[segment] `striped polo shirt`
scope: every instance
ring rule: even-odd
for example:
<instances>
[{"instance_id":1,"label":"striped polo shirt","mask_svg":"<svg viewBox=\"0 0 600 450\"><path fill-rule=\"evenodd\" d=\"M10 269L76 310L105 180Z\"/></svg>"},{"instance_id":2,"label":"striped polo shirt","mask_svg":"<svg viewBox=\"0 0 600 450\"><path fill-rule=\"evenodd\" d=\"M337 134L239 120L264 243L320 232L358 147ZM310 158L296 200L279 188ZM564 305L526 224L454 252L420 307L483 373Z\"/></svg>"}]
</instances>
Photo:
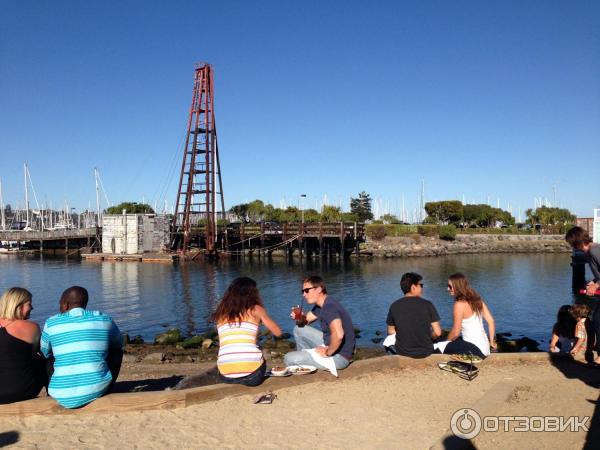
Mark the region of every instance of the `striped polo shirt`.
<instances>
[{"instance_id":1,"label":"striped polo shirt","mask_svg":"<svg viewBox=\"0 0 600 450\"><path fill-rule=\"evenodd\" d=\"M220 346L218 356L217 364L219 371L223 376L231 378L240 378L249 375L256 370L262 365L263 359L262 351L258 348L256 344L259 325L250 321L242 321L239 323L219 323L217 326Z\"/></svg>"},{"instance_id":2,"label":"striped polo shirt","mask_svg":"<svg viewBox=\"0 0 600 450\"><path fill-rule=\"evenodd\" d=\"M54 356L54 372L49 383L48 392L57 402L66 408L76 408L84 405L103 395L112 381L112 377L106 360L109 348L122 347L122 339L119 329L109 316L97 311L89 311L82 308L74 308L66 312L50 317L46 322L41 336L40 347L41 351L45 357Z\"/></svg>"}]
</instances>

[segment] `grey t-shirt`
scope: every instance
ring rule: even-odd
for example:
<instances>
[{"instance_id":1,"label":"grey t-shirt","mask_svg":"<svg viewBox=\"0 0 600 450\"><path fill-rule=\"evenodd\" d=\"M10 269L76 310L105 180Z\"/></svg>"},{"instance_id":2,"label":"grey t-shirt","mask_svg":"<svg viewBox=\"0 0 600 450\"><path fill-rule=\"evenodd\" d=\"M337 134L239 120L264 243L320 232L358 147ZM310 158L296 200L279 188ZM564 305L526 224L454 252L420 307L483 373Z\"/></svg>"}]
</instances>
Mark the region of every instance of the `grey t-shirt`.
<instances>
[{"instance_id":1,"label":"grey t-shirt","mask_svg":"<svg viewBox=\"0 0 600 450\"><path fill-rule=\"evenodd\" d=\"M594 281L596 282L600 281L600 244L593 243L590 247L588 253L588 261L590 268L592 272Z\"/></svg>"}]
</instances>

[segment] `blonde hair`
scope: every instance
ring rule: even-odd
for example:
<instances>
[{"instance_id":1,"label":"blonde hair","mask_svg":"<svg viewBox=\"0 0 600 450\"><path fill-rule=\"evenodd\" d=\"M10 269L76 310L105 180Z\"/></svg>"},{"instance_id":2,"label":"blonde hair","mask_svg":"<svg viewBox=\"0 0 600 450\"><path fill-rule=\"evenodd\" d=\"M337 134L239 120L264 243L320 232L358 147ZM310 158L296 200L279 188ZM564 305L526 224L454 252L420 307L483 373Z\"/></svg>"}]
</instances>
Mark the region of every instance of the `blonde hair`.
<instances>
[{"instance_id":1,"label":"blonde hair","mask_svg":"<svg viewBox=\"0 0 600 450\"><path fill-rule=\"evenodd\" d=\"M20 308L23 304L32 301L32 294L26 289L17 287L13 287L4 292L4 293L0 299L0 318L12 320L16 319L20 320L23 319Z\"/></svg>"}]
</instances>

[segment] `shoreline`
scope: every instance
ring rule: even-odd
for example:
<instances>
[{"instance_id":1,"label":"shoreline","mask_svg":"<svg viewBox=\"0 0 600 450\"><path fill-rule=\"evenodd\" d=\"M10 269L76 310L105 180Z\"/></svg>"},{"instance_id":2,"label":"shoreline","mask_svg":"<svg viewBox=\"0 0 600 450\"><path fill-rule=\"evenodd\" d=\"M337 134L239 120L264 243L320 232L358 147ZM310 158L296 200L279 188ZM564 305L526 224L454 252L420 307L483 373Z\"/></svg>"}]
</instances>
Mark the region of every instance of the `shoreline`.
<instances>
[{"instance_id":1,"label":"shoreline","mask_svg":"<svg viewBox=\"0 0 600 450\"><path fill-rule=\"evenodd\" d=\"M527 253L562 253L567 254L573 252L565 240L563 235L531 235L475 234L458 234L454 241L444 240L437 237L432 237L416 235L395 237L385 237L380 240L369 238L361 248L361 256L391 258L441 256L463 254L510 253L518 254Z\"/></svg>"}]
</instances>

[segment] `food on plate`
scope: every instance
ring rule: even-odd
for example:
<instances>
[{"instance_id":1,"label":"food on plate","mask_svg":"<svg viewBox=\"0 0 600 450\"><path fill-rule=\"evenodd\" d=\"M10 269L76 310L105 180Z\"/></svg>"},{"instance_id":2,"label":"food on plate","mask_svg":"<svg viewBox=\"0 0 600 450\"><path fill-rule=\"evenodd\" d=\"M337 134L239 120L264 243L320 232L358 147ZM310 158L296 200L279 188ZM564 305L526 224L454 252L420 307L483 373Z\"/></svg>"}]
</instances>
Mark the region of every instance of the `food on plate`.
<instances>
[{"instance_id":1,"label":"food on plate","mask_svg":"<svg viewBox=\"0 0 600 450\"><path fill-rule=\"evenodd\" d=\"M290 369L291 372L294 373L308 373L313 371L313 369L311 368L298 366Z\"/></svg>"}]
</instances>

